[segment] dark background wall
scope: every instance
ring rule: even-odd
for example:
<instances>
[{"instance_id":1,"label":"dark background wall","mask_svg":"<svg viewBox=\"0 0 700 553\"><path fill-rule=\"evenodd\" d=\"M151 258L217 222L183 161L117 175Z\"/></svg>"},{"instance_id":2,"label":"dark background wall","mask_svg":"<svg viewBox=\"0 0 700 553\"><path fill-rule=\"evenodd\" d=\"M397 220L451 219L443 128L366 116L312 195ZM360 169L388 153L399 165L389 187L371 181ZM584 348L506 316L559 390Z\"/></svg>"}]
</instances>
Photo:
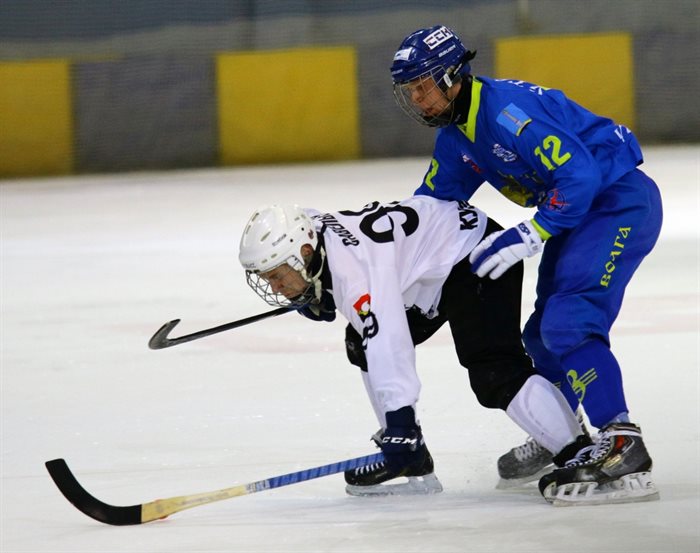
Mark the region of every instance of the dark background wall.
<instances>
[{"instance_id":1,"label":"dark background wall","mask_svg":"<svg viewBox=\"0 0 700 553\"><path fill-rule=\"evenodd\" d=\"M353 46L358 52L357 80L362 158L429 154L434 132L419 127L399 112L393 100L388 69L395 49L407 32L441 22L453 28L470 48L479 50L473 67L476 74L493 75L494 40L507 36L625 31L633 36L637 133L643 142L695 142L700 140L700 112L697 108L696 90L700 89L700 3L695 0L586 0L457 0L426 1L264 0L231 1L215 0L89 0L3 0L0 4L0 62L67 57L72 62L73 110L75 121L75 168L76 172L212 165L218 163L214 61L216 52L262 50L308 46ZM250 79L258 79L261 86L276 86L275 77L262 69ZM309 79L333 79L333 71ZM581 79L596 79L581 67ZM545 56L541 63L563 63Z\"/></svg>"}]
</instances>

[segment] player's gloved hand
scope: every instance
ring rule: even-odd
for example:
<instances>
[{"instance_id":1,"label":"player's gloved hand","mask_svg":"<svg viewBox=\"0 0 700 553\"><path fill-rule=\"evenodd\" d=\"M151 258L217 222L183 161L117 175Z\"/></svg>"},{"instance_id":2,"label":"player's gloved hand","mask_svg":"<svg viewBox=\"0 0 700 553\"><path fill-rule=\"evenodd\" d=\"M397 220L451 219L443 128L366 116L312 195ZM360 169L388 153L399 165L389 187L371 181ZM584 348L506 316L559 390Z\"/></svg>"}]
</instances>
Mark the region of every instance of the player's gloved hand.
<instances>
[{"instance_id":1,"label":"player's gloved hand","mask_svg":"<svg viewBox=\"0 0 700 553\"><path fill-rule=\"evenodd\" d=\"M322 294L320 302L312 302L307 304L302 307L297 309L299 313L310 320L330 322L334 321L336 317L335 304L331 296L325 290Z\"/></svg>"},{"instance_id":2,"label":"player's gloved hand","mask_svg":"<svg viewBox=\"0 0 700 553\"><path fill-rule=\"evenodd\" d=\"M526 257L530 257L540 252L543 248L544 241L531 221L524 221L516 226L506 230L492 233L483 239L470 254L469 259L472 265L472 271L480 277L489 275L491 279L497 279L509 268Z\"/></svg>"},{"instance_id":3,"label":"player's gloved hand","mask_svg":"<svg viewBox=\"0 0 700 553\"><path fill-rule=\"evenodd\" d=\"M385 457L388 467L392 472L399 473L412 466L420 466L425 460L427 451L420 427L416 424L414 409L409 405L398 410L385 413L387 426L385 430L374 437L382 451Z\"/></svg>"},{"instance_id":4,"label":"player's gloved hand","mask_svg":"<svg viewBox=\"0 0 700 553\"><path fill-rule=\"evenodd\" d=\"M307 304L307 305L297 310L299 313L310 320L330 322L336 319L336 314L335 310L331 311L325 310L322 306L318 305Z\"/></svg>"}]
</instances>

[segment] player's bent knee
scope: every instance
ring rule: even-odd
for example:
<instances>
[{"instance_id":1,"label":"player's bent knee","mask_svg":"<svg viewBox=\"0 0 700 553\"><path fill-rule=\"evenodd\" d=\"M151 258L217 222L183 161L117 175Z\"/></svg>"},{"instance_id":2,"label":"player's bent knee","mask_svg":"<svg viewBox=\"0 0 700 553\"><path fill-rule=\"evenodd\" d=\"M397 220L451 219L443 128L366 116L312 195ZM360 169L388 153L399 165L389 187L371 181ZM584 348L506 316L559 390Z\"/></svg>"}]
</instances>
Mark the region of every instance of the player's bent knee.
<instances>
[{"instance_id":1,"label":"player's bent knee","mask_svg":"<svg viewBox=\"0 0 700 553\"><path fill-rule=\"evenodd\" d=\"M566 296L557 298L553 297L548 302L539 328L541 341L547 351L559 358L580 345L592 335L602 336L606 340L608 332L606 316L589 304L584 297Z\"/></svg>"},{"instance_id":2,"label":"player's bent knee","mask_svg":"<svg viewBox=\"0 0 700 553\"><path fill-rule=\"evenodd\" d=\"M480 404L485 407L505 410L523 385L535 372L526 356L521 357L490 360L482 363L476 362L471 364L469 371L470 385Z\"/></svg>"}]
</instances>

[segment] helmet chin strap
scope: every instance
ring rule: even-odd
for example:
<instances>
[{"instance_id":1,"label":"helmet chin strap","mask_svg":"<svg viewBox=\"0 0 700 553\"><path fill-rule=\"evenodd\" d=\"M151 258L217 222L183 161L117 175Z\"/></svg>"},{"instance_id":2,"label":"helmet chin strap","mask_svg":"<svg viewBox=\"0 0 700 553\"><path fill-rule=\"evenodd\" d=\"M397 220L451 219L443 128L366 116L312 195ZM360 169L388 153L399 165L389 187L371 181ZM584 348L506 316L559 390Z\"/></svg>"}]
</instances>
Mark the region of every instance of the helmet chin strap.
<instances>
[{"instance_id":1,"label":"helmet chin strap","mask_svg":"<svg viewBox=\"0 0 700 553\"><path fill-rule=\"evenodd\" d=\"M321 239L318 246L312 258L307 267L300 272L305 281L309 282L310 286L313 290L313 298L311 301L317 303L321 301L322 291L322 280L321 278L325 265L326 252ZM312 273L314 265L318 267L316 272Z\"/></svg>"}]
</instances>

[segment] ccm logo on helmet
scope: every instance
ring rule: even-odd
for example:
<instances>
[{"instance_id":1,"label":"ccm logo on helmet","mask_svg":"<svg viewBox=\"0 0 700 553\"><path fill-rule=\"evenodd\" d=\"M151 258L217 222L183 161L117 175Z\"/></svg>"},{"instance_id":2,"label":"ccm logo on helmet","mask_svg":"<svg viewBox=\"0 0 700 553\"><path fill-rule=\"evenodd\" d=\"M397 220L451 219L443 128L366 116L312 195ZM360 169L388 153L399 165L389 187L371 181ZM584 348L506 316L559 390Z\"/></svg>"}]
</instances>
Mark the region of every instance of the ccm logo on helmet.
<instances>
[{"instance_id":1,"label":"ccm logo on helmet","mask_svg":"<svg viewBox=\"0 0 700 553\"><path fill-rule=\"evenodd\" d=\"M443 26L429 35L424 39L424 43L432 50L436 47L450 38L454 36L450 30Z\"/></svg>"}]
</instances>

